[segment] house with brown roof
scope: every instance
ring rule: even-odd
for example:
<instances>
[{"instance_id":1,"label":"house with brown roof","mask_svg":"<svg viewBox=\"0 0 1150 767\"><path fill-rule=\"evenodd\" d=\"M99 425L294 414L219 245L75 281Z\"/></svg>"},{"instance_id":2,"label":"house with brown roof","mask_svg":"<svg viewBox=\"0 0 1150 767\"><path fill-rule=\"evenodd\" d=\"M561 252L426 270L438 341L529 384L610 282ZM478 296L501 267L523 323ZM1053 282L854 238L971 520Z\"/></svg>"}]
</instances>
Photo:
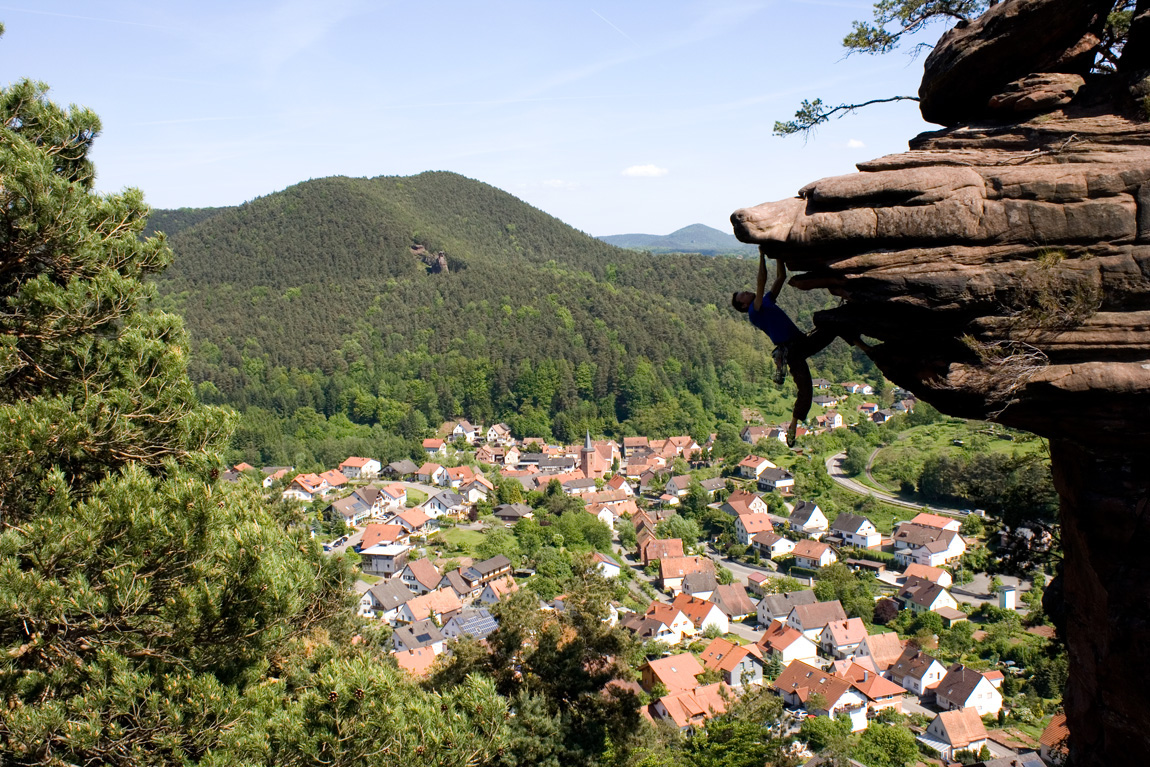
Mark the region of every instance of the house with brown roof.
<instances>
[{"instance_id":1,"label":"house with brown roof","mask_svg":"<svg viewBox=\"0 0 1150 767\"><path fill-rule=\"evenodd\" d=\"M428 619L434 619L437 623L442 624L461 611L463 606L454 590L447 588L438 588L425 594L417 596L403 604L398 610L397 623L408 623Z\"/></svg>"},{"instance_id":2,"label":"house with brown roof","mask_svg":"<svg viewBox=\"0 0 1150 767\"><path fill-rule=\"evenodd\" d=\"M1003 698L1001 692L981 673L956 662L949 669L936 688L936 703L941 708L949 710L972 708L977 711L978 716L993 715L998 713L1002 706Z\"/></svg>"},{"instance_id":3,"label":"house with brown roof","mask_svg":"<svg viewBox=\"0 0 1150 767\"><path fill-rule=\"evenodd\" d=\"M423 510L416 508L403 510L394 516L393 523L402 526L405 531L412 535L425 535L439 527Z\"/></svg>"},{"instance_id":4,"label":"house with brown roof","mask_svg":"<svg viewBox=\"0 0 1150 767\"><path fill-rule=\"evenodd\" d=\"M756 643L765 658L778 658L784 667L794 661L802 661L810 663L818 663L817 644L801 632L780 622L773 622L766 630Z\"/></svg>"},{"instance_id":5,"label":"house with brown roof","mask_svg":"<svg viewBox=\"0 0 1150 767\"><path fill-rule=\"evenodd\" d=\"M956 611L958 603L941 584L914 577L908 578L896 597L905 608L909 609L915 614L930 611L937 611L942 608L949 608Z\"/></svg>"},{"instance_id":6,"label":"house with brown roof","mask_svg":"<svg viewBox=\"0 0 1150 767\"><path fill-rule=\"evenodd\" d=\"M696 632L701 633L712 627L724 634L729 631L729 620L725 613L714 602L696 597L683 592L677 595L672 602L671 607L680 611L690 619Z\"/></svg>"},{"instance_id":7,"label":"house with brown roof","mask_svg":"<svg viewBox=\"0 0 1150 767\"><path fill-rule=\"evenodd\" d=\"M660 572L659 579L661 588L675 592L680 591L683 577L692 572L715 572L714 563L708 556L683 556L681 557L666 557L660 559Z\"/></svg>"},{"instance_id":8,"label":"house with brown roof","mask_svg":"<svg viewBox=\"0 0 1150 767\"><path fill-rule=\"evenodd\" d=\"M646 692L651 692L659 683L670 693L693 689L698 686L697 676L706 670L692 653L682 653L677 655L667 656L648 661L640 667L641 685Z\"/></svg>"},{"instance_id":9,"label":"house with brown roof","mask_svg":"<svg viewBox=\"0 0 1150 767\"><path fill-rule=\"evenodd\" d=\"M1047 763L1053 765L1061 765L1065 763L1069 753L1068 749L1069 731L1066 724L1067 718L1065 713L1059 713L1054 715L1040 737L1040 756Z\"/></svg>"},{"instance_id":10,"label":"house with brown roof","mask_svg":"<svg viewBox=\"0 0 1150 767\"><path fill-rule=\"evenodd\" d=\"M417 470L416 475L418 481L423 483L435 485L442 485L446 482L447 474L447 470L442 466L436 463L430 462L425 463Z\"/></svg>"},{"instance_id":11,"label":"house with brown roof","mask_svg":"<svg viewBox=\"0 0 1150 767\"><path fill-rule=\"evenodd\" d=\"M771 430L769 427L758 425L747 425L740 431L740 438L745 442L752 445L756 444L760 439L767 439Z\"/></svg>"},{"instance_id":12,"label":"house with brown roof","mask_svg":"<svg viewBox=\"0 0 1150 767\"><path fill-rule=\"evenodd\" d=\"M909 524L921 525L931 527L942 530L950 530L954 532L959 532L961 527L960 521L951 517L921 512L909 521Z\"/></svg>"},{"instance_id":13,"label":"house with brown roof","mask_svg":"<svg viewBox=\"0 0 1150 767\"><path fill-rule=\"evenodd\" d=\"M509 426L503 423L498 423L489 427L487 431L486 438L487 442L506 446L512 444L514 441L511 434Z\"/></svg>"},{"instance_id":14,"label":"house with brown roof","mask_svg":"<svg viewBox=\"0 0 1150 767\"><path fill-rule=\"evenodd\" d=\"M773 531L773 525L769 516L765 514L757 514L751 513L737 515L735 522L735 530L737 539L744 545L749 546L754 536L760 533Z\"/></svg>"},{"instance_id":15,"label":"house with brown roof","mask_svg":"<svg viewBox=\"0 0 1150 767\"><path fill-rule=\"evenodd\" d=\"M751 546L763 556L773 559L785 556L792 553L795 547L795 542L775 532L761 532L751 538Z\"/></svg>"},{"instance_id":16,"label":"house with brown roof","mask_svg":"<svg viewBox=\"0 0 1150 767\"><path fill-rule=\"evenodd\" d=\"M798 604L793 607L786 620L786 624L802 632L813 641L817 642L823 629L831 622L848 620L846 614L838 600L823 602L816 602L812 604Z\"/></svg>"},{"instance_id":17,"label":"house with brown roof","mask_svg":"<svg viewBox=\"0 0 1150 767\"><path fill-rule=\"evenodd\" d=\"M338 465L339 472L349 479L372 479L378 476L382 467L378 460L362 457L350 456Z\"/></svg>"},{"instance_id":18,"label":"house with brown roof","mask_svg":"<svg viewBox=\"0 0 1150 767\"><path fill-rule=\"evenodd\" d=\"M429 438L422 441L422 446L425 453L432 456L445 456L447 452L445 440L437 438Z\"/></svg>"},{"instance_id":19,"label":"house with brown roof","mask_svg":"<svg viewBox=\"0 0 1150 767\"><path fill-rule=\"evenodd\" d=\"M900 585L912 578L917 578L939 584L944 588L949 589L953 582L951 574L944 569L939 567L933 567L912 562L905 569L903 573L903 577L900 581Z\"/></svg>"},{"instance_id":20,"label":"house with brown roof","mask_svg":"<svg viewBox=\"0 0 1150 767\"><path fill-rule=\"evenodd\" d=\"M641 641L660 641L673 646L682 641L681 633L677 635L671 630L670 626L658 618L648 615L642 615L633 612L627 614L621 619L619 624L622 628L631 632ZM689 624L689 620L683 615L683 620Z\"/></svg>"},{"instance_id":21,"label":"house with brown roof","mask_svg":"<svg viewBox=\"0 0 1150 767\"><path fill-rule=\"evenodd\" d=\"M906 690L899 685L885 678L872 668L851 661L842 672L835 672L852 683L853 688L862 694L867 700L869 711L876 712L883 709L891 709L902 712L902 697Z\"/></svg>"},{"instance_id":22,"label":"house with brown roof","mask_svg":"<svg viewBox=\"0 0 1150 767\"><path fill-rule=\"evenodd\" d=\"M437 589L441 580L441 574L429 559L424 558L409 562L400 573L400 581L416 594L421 595Z\"/></svg>"},{"instance_id":23,"label":"house with brown roof","mask_svg":"<svg viewBox=\"0 0 1150 767\"><path fill-rule=\"evenodd\" d=\"M735 516L742 514L769 514L769 508L763 498L755 493L737 489L728 496L720 507L722 512Z\"/></svg>"},{"instance_id":24,"label":"house with brown roof","mask_svg":"<svg viewBox=\"0 0 1150 767\"><path fill-rule=\"evenodd\" d=\"M508 575L489 582L485 586L480 596L480 601L486 604L494 604L519 590L519 587L512 576Z\"/></svg>"},{"instance_id":25,"label":"house with brown roof","mask_svg":"<svg viewBox=\"0 0 1150 767\"><path fill-rule=\"evenodd\" d=\"M405 542L409 535L401 525L391 524L371 523L366 526L363 533L360 546L360 551L379 545L388 545Z\"/></svg>"},{"instance_id":26,"label":"house with brown roof","mask_svg":"<svg viewBox=\"0 0 1150 767\"><path fill-rule=\"evenodd\" d=\"M813 715L834 717L842 714L849 717L852 731L856 732L866 729L867 723L866 713L867 707L866 698L852 687L850 682L833 674L801 661L795 661L788 665L774 682L774 688L788 706L803 709ZM825 708L816 708L807 704L816 692L825 702Z\"/></svg>"},{"instance_id":27,"label":"house with brown roof","mask_svg":"<svg viewBox=\"0 0 1150 767\"><path fill-rule=\"evenodd\" d=\"M739 621L755 613L755 606L742 583L721 584L717 586L709 599L732 621Z\"/></svg>"},{"instance_id":28,"label":"house with brown roof","mask_svg":"<svg viewBox=\"0 0 1150 767\"><path fill-rule=\"evenodd\" d=\"M854 656L860 644L867 636L867 628L860 618L849 618L845 620L837 620L829 622L819 634L819 645L827 656L837 659L846 659Z\"/></svg>"},{"instance_id":29,"label":"house with brown roof","mask_svg":"<svg viewBox=\"0 0 1150 767\"><path fill-rule=\"evenodd\" d=\"M723 681L733 688L740 688L749 684L762 684L764 665L759 648L755 645L742 646L719 637L712 640L699 656L705 668L719 671Z\"/></svg>"},{"instance_id":30,"label":"house with brown roof","mask_svg":"<svg viewBox=\"0 0 1150 767\"><path fill-rule=\"evenodd\" d=\"M468 603L477 598L481 595L483 583L473 583L463 576L462 568L445 573L442 577L438 589L451 589L457 596L462 603Z\"/></svg>"},{"instance_id":31,"label":"house with brown roof","mask_svg":"<svg viewBox=\"0 0 1150 767\"><path fill-rule=\"evenodd\" d=\"M796 543L792 553L795 558L797 566L814 570L831 564L837 561L837 556L829 544L810 539L802 539Z\"/></svg>"},{"instance_id":32,"label":"house with brown roof","mask_svg":"<svg viewBox=\"0 0 1150 767\"><path fill-rule=\"evenodd\" d=\"M777 468L776 464L765 458L752 454L741 460L737 466L740 477L751 479L758 479L764 471L770 468Z\"/></svg>"},{"instance_id":33,"label":"house with brown roof","mask_svg":"<svg viewBox=\"0 0 1150 767\"><path fill-rule=\"evenodd\" d=\"M676 606L654 600L649 606L644 617L658 621L667 628L658 639L672 645L677 645L687 638L695 636L698 631L692 619Z\"/></svg>"},{"instance_id":34,"label":"house with brown roof","mask_svg":"<svg viewBox=\"0 0 1150 767\"><path fill-rule=\"evenodd\" d=\"M426 677L430 672L439 653L436 652L434 646L427 646L392 652L398 667L412 676L419 678Z\"/></svg>"},{"instance_id":35,"label":"house with brown roof","mask_svg":"<svg viewBox=\"0 0 1150 767\"><path fill-rule=\"evenodd\" d=\"M625 497L630 498L634 496L634 491L630 484L627 480L626 476L621 473L616 473L606 482L606 488L623 493Z\"/></svg>"},{"instance_id":36,"label":"house with brown roof","mask_svg":"<svg viewBox=\"0 0 1150 767\"><path fill-rule=\"evenodd\" d=\"M624 457L631 457L636 451L649 449L649 439L644 436L623 437L622 453Z\"/></svg>"},{"instance_id":37,"label":"house with brown roof","mask_svg":"<svg viewBox=\"0 0 1150 767\"><path fill-rule=\"evenodd\" d=\"M937 687L946 673L946 669L942 664L913 645L908 645L900 656L886 673L891 680L924 699L933 699Z\"/></svg>"},{"instance_id":38,"label":"house with brown roof","mask_svg":"<svg viewBox=\"0 0 1150 767\"><path fill-rule=\"evenodd\" d=\"M971 708L946 711L938 714L918 740L938 752L943 759L952 760L957 751L978 751L988 742L988 735L981 719L976 710Z\"/></svg>"},{"instance_id":39,"label":"house with brown roof","mask_svg":"<svg viewBox=\"0 0 1150 767\"><path fill-rule=\"evenodd\" d=\"M318 476L332 489L338 489L347 485L349 479L337 470L333 469L322 473Z\"/></svg>"},{"instance_id":40,"label":"house with brown roof","mask_svg":"<svg viewBox=\"0 0 1150 767\"><path fill-rule=\"evenodd\" d=\"M894 546L896 560L905 566L914 563L937 567L959 558L965 553L966 547L962 538L956 531L925 525L903 522L897 528L892 538Z\"/></svg>"},{"instance_id":41,"label":"house with brown roof","mask_svg":"<svg viewBox=\"0 0 1150 767\"><path fill-rule=\"evenodd\" d=\"M677 538L668 539L652 539L640 548L640 557L644 566L655 560L660 560L684 557L684 549L682 540Z\"/></svg>"},{"instance_id":42,"label":"house with brown roof","mask_svg":"<svg viewBox=\"0 0 1150 767\"><path fill-rule=\"evenodd\" d=\"M726 685L720 681L712 684L699 686L692 690L670 694L659 699L652 708L654 715L659 718L672 721L681 732L690 733L711 717L725 712L728 698L723 695Z\"/></svg>"},{"instance_id":43,"label":"house with brown roof","mask_svg":"<svg viewBox=\"0 0 1150 767\"><path fill-rule=\"evenodd\" d=\"M284 499L295 499L304 502L310 502L327 494L331 489L330 485L320 476L312 473L298 474L281 494Z\"/></svg>"},{"instance_id":44,"label":"house with brown roof","mask_svg":"<svg viewBox=\"0 0 1150 767\"><path fill-rule=\"evenodd\" d=\"M856 652L856 659L868 659L879 672L885 673L899 658L904 650L903 643L896 632L886 632L867 636L860 644Z\"/></svg>"}]
</instances>

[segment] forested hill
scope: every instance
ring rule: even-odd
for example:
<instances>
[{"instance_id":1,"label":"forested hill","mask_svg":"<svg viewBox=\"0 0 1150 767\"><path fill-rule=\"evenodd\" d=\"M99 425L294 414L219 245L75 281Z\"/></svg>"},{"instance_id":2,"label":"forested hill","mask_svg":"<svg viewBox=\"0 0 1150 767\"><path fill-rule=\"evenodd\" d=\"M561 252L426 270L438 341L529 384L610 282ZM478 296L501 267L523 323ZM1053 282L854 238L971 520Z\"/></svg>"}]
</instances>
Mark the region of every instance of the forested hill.
<instances>
[{"instance_id":1,"label":"forested hill","mask_svg":"<svg viewBox=\"0 0 1150 767\"><path fill-rule=\"evenodd\" d=\"M731 290L754 285L754 262L693 256L654 257L609 246L493 187L451 173L433 172L410 177L330 178L309 181L230 209L157 211L152 226L169 226L175 264L158 278L162 305L183 315L195 342L191 368L204 399L288 417L302 407L412 438L428 423L462 415L484 423L504 419L518 432L572 439L589 427L594 433L706 431L714 427L714 413L731 416L747 394L766 384L769 361L765 339L728 308ZM787 290L783 304L802 319L825 303L828 297ZM448 272L434 272L420 256L446 255ZM291 461L282 451L251 459ZM849 355L839 354L838 367L849 368Z\"/></svg>"}]
</instances>

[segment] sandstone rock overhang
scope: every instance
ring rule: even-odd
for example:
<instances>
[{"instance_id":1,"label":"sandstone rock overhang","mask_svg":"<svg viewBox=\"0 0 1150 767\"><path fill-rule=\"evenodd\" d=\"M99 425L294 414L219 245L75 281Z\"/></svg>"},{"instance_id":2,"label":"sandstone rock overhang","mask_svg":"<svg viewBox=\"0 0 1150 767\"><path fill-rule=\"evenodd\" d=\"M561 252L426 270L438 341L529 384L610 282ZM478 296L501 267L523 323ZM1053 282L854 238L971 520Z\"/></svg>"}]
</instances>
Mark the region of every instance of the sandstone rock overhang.
<instances>
[{"instance_id":1,"label":"sandstone rock overhang","mask_svg":"<svg viewBox=\"0 0 1150 767\"><path fill-rule=\"evenodd\" d=\"M927 61L921 92L923 117L950 127L912 139L910 151L860 164L858 173L815 181L792 198L735 211L734 233L800 272L791 281L798 288L826 288L843 300L840 306L814 315L816 324L877 342L869 353L887 377L954 416L990 418L1047 436L1060 507L1063 573L1046 593L1065 595L1054 614L1068 646L1071 676L1064 700L1070 733L1070 762L1080 767L1150 762L1150 556L1150 290L1150 0L1138 0L1116 71L1100 75L1089 71L1100 27L1114 0L1002 0L980 18L946 33Z\"/></svg>"},{"instance_id":2,"label":"sandstone rock overhang","mask_svg":"<svg viewBox=\"0 0 1150 767\"><path fill-rule=\"evenodd\" d=\"M951 129L918 138L912 151L861 164L859 173L819 180L800 189L797 197L738 210L732 216L733 231L741 241L763 245L798 273L791 283L802 289L823 288L844 299L843 305L815 316L818 325L852 329L880 342L874 359L889 377L952 412L997 420L1057 438L1073 425L1083 426L1083 442L1127 445L1133 435L1150 446L1150 424L1145 416L1150 388L1150 124L1112 114L1075 115L1058 112L1019 124Z\"/></svg>"}]
</instances>

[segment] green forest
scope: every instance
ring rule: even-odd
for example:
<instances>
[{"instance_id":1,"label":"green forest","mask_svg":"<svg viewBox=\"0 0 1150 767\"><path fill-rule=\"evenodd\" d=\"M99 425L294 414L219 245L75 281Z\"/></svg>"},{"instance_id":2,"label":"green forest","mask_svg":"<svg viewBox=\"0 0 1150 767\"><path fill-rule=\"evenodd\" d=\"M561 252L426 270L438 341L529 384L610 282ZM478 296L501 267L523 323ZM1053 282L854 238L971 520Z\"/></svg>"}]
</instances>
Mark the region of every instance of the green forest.
<instances>
[{"instance_id":1,"label":"green forest","mask_svg":"<svg viewBox=\"0 0 1150 767\"><path fill-rule=\"evenodd\" d=\"M329 178L310 181L233 208L154 212L148 232L164 231L175 256L172 267L157 277L159 307L183 315L194 342L189 369L204 403L232 405L245 415L233 442L237 457L254 463L304 466L357 452L389 459L410 453L413 440L449 417L464 417L479 423L506 422L515 435L570 441L587 431L607 435L688 433L702 439L722 422L740 423L739 406L758 403L778 390L770 382L769 342L730 308L730 292L754 285L755 263L688 255L650 256L609 246L491 186L450 173L432 172L411 177ZM815 360L816 373L834 380L878 378L869 360L838 342ZM811 314L835 301L827 294L784 290L782 305L808 328ZM445 254L448 271L435 271L422 255Z\"/></svg>"}]
</instances>

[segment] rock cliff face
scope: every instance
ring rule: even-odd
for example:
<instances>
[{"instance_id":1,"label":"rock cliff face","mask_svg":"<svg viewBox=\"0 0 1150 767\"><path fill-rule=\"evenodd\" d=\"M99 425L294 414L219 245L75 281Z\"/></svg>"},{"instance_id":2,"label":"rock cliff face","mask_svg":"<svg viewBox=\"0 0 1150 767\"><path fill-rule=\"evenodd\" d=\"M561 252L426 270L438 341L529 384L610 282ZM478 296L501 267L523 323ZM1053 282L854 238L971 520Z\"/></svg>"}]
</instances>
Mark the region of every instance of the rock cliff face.
<instances>
[{"instance_id":1,"label":"rock cliff face","mask_svg":"<svg viewBox=\"0 0 1150 767\"><path fill-rule=\"evenodd\" d=\"M762 245L800 273L791 284L804 289L824 287L843 299L841 306L815 316L816 324L877 342L871 356L888 377L949 414L995 420L1049 437L1056 481L1062 500L1066 626L1073 675L1066 700L1074 765L1150 761L1150 659L1150 526L1150 130L1140 98L1150 83L1140 65L1147 54L1136 23L1123 56L1140 64L1106 76L1089 74L1090 54L1112 2L1089 0L1004 0L974 22L946 33L927 61L921 93L924 117L951 126L913 139L908 152L861 164L856 174L815 181L791 199L736 211L731 220L739 240Z\"/></svg>"}]
</instances>

